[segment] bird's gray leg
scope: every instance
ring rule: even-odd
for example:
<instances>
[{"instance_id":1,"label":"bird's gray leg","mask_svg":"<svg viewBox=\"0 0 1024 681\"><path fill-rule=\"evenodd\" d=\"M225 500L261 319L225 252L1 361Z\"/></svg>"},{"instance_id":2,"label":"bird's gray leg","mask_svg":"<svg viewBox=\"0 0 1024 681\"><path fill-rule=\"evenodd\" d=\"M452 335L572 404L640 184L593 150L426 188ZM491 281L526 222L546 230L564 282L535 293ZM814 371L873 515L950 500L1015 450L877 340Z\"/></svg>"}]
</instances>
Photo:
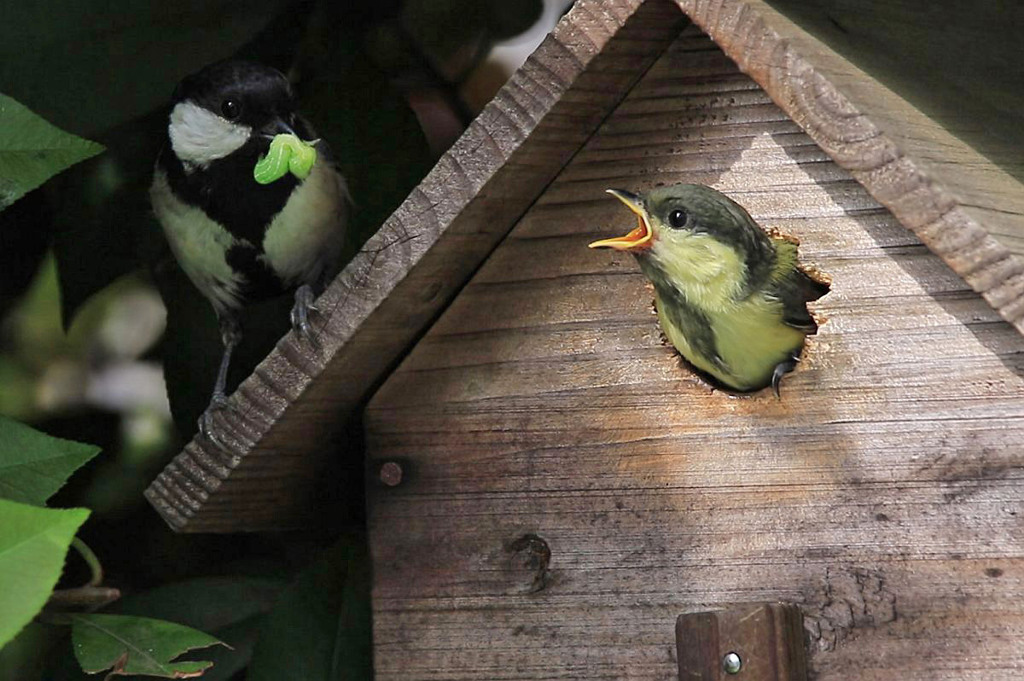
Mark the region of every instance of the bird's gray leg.
<instances>
[{"instance_id":1,"label":"bird's gray leg","mask_svg":"<svg viewBox=\"0 0 1024 681\"><path fill-rule=\"evenodd\" d=\"M311 345L318 348L319 344L312 332L312 328L309 321L310 313L316 313L320 311L313 305L315 295L313 287L308 284L303 284L295 291L295 302L291 312L291 323L294 331L302 338Z\"/></svg>"},{"instance_id":2,"label":"bird's gray leg","mask_svg":"<svg viewBox=\"0 0 1024 681\"><path fill-rule=\"evenodd\" d=\"M772 377L771 384L774 392L777 398L781 398L780 391L781 380L785 374L794 370L799 360L798 356L793 356L776 365Z\"/></svg>"},{"instance_id":3,"label":"bird's gray leg","mask_svg":"<svg viewBox=\"0 0 1024 681\"><path fill-rule=\"evenodd\" d=\"M220 326L222 341L224 348L215 384L209 405L199 419L199 431L202 435L219 444L213 435L212 422L214 412L224 409L227 405L226 384L232 353L241 340L242 336L240 326L233 316L225 315L220 318Z\"/></svg>"}]
</instances>

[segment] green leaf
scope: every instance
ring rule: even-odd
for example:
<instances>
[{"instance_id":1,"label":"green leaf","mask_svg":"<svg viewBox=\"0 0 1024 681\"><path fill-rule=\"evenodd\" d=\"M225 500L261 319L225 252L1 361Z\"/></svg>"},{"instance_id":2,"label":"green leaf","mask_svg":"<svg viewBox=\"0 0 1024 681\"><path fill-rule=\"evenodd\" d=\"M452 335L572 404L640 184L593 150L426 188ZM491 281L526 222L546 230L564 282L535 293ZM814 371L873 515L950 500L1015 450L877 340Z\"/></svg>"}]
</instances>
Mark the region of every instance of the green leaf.
<instances>
[{"instance_id":1,"label":"green leaf","mask_svg":"<svg viewBox=\"0 0 1024 681\"><path fill-rule=\"evenodd\" d=\"M160 586L150 590L128 595L105 609L104 613L155 618L174 622L209 633L230 646L205 650L202 656L215 664L203 676L203 681L227 681L248 664L261 625L266 614L274 605L287 583L284 578L237 576L197 578ZM73 661L64 658L50 674L47 681L87 681L91 678Z\"/></svg>"},{"instance_id":2,"label":"green leaf","mask_svg":"<svg viewBox=\"0 0 1024 681\"><path fill-rule=\"evenodd\" d=\"M149 591L129 596L107 610L111 613L154 617L175 622L207 632L226 643L231 648L215 649L203 654L215 664L203 677L204 681L228 680L248 663L264 616L276 602L286 584L285 580L239 576L199 578L158 587Z\"/></svg>"},{"instance_id":3,"label":"green leaf","mask_svg":"<svg viewBox=\"0 0 1024 681\"><path fill-rule=\"evenodd\" d=\"M367 681L372 678L369 558L361 545L345 539L305 571L283 593L278 604L266 619L254 652L247 681L276 681L280 679L301 679L305 681Z\"/></svg>"},{"instance_id":4,"label":"green leaf","mask_svg":"<svg viewBox=\"0 0 1024 681\"><path fill-rule=\"evenodd\" d=\"M186 678L199 676L214 663L207 661L171 661L189 651L223 643L212 636L191 628L162 620L117 615L77 614L72 616L72 639L75 655L83 669L90 674L110 669L117 675L144 675L168 678Z\"/></svg>"},{"instance_id":5,"label":"green leaf","mask_svg":"<svg viewBox=\"0 0 1024 681\"><path fill-rule=\"evenodd\" d=\"M99 453L100 449L95 446L52 437L11 419L0 416L0 497L28 504L43 505L65 482L72 473Z\"/></svg>"},{"instance_id":6,"label":"green leaf","mask_svg":"<svg viewBox=\"0 0 1024 681\"><path fill-rule=\"evenodd\" d=\"M39 186L56 174L76 163L100 153L104 149L101 145L69 134L52 125L10 97L0 94L0 210L4 209L26 193Z\"/></svg>"},{"instance_id":7,"label":"green leaf","mask_svg":"<svg viewBox=\"0 0 1024 681\"><path fill-rule=\"evenodd\" d=\"M0 648L9 641L42 609L60 576L68 548L76 532L89 515L88 509L46 509L0 499L0 607Z\"/></svg>"}]
</instances>

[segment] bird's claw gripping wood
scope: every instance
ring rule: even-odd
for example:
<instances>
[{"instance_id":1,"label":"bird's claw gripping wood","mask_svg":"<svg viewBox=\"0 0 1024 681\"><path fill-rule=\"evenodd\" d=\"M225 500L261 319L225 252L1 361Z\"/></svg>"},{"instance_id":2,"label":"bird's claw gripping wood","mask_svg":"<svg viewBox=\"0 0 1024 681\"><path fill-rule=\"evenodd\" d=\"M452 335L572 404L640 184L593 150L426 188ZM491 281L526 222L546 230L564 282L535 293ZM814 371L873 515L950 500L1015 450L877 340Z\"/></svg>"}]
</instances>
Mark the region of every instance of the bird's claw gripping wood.
<instances>
[{"instance_id":1,"label":"bird's claw gripping wood","mask_svg":"<svg viewBox=\"0 0 1024 681\"><path fill-rule=\"evenodd\" d=\"M228 408L228 399L223 391L219 393L214 393L208 406L198 420L198 430L200 435L208 440L216 446L222 449L224 448L224 444L216 434L216 429L213 424L213 420L216 413Z\"/></svg>"},{"instance_id":2,"label":"bird's claw gripping wood","mask_svg":"<svg viewBox=\"0 0 1024 681\"><path fill-rule=\"evenodd\" d=\"M315 348L319 349L320 345L309 321L310 313L316 314L320 311L313 304L315 297L311 285L302 285L295 291L295 302L290 316L293 329L301 338Z\"/></svg>"},{"instance_id":3,"label":"bird's claw gripping wood","mask_svg":"<svg viewBox=\"0 0 1024 681\"><path fill-rule=\"evenodd\" d=\"M785 374L794 370L800 358L794 357L779 363L775 368L772 375L771 384L773 391L777 398L781 399L780 388L782 379Z\"/></svg>"}]
</instances>

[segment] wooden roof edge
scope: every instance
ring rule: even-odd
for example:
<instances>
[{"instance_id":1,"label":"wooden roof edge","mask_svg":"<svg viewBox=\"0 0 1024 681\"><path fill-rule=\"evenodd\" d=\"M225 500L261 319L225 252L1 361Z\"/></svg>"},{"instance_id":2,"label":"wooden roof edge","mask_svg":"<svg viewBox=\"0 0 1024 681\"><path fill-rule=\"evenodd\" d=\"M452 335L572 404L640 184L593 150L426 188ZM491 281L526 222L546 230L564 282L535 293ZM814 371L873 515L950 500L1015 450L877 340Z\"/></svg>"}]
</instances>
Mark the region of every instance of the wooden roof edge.
<instances>
[{"instance_id":1,"label":"wooden roof edge","mask_svg":"<svg viewBox=\"0 0 1024 681\"><path fill-rule=\"evenodd\" d=\"M220 447L200 438L191 442L146 490L146 496L175 530L196 532L279 529L303 522L310 492L335 450L331 438L441 310L631 86L628 74L603 72L589 87L577 84L623 26L640 16L634 48L616 52L616 59L654 59L678 30L663 15L644 23L643 14L656 15L672 2L707 33L814 141L989 302L1009 322L1024 334L1024 191L1015 179L761 0L579 0L554 31L321 297L320 352L315 352L289 334L230 399L230 407L214 419ZM565 119L586 109L586 126Z\"/></svg>"},{"instance_id":2,"label":"wooden roof edge","mask_svg":"<svg viewBox=\"0 0 1024 681\"><path fill-rule=\"evenodd\" d=\"M1018 331L1024 334L1024 186L1005 171L873 78L761 0L675 0L682 10L732 58L836 163L847 170L905 226L915 232L929 249L938 255Z\"/></svg>"},{"instance_id":3,"label":"wooden roof edge","mask_svg":"<svg viewBox=\"0 0 1024 681\"><path fill-rule=\"evenodd\" d=\"M678 32L671 19L684 20L667 0L580 0L417 187L339 275L316 304L322 313L314 323L321 348L314 350L289 333L230 398L228 408L214 416L214 434L220 445L197 436L155 479L144 495L175 531L220 532L278 529L300 525L308 515L309 492L337 452L331 440L380 380L438 314L508 231ZM616 55L630 64L626 69L609 62L594 82L580 84L595 59L614 37L625 44Z\"/></svg>"}]
</instances>

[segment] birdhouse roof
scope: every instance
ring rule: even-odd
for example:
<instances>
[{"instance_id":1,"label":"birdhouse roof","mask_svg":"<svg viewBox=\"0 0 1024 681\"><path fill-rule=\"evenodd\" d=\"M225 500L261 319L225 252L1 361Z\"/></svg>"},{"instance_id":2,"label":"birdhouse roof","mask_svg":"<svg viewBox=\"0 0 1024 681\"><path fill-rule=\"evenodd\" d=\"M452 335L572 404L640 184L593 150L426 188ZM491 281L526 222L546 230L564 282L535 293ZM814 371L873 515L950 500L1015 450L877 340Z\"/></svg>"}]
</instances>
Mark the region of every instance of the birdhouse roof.
<instances>
[{"instance_id":1,"label":"birdhouse roof","mask_svg":"<svg viewBox=\"0 0 1024 681\"><path fill-rule=\"evenodd\" d=\"M552 184L590 143L585 160L591 167L612 166L644 185L646 172L702 181L681 165L653 170L640 151L595 141L596 132L614 136L609 117L623 105L635 108L623 116L665 115L656 102L628 103L628 94L669 51L685 29L709 37L707 45L724 54L750 82L733 92L734 114L727 101L704 102L687 124L697 128L714 116L749 115L741 100L763 91L780 123L778 134L805 134L830 164L852 179L976 292L1008 324L1024 334L1024 190L1015 178L846 58L760 0L648 0L580 1L331 285L320 301L319 349L315 351L289 334L231 398L232 407L215 418L220 447L202 438L191 442L147 489L147 497L174 529L196 533L287 528L306 523L323 477L346 444L340 439L368 400L480 268L518 223L535 239L559 236L558 211L583 210L594 216L611 211L603 202L603 177L573 165L575 186L592 190L592 203L552 209L543 225L529 213L546 191L568 191ZM709 66L703 77L696 49L687 76L691 95L717 91L713 81L723 75ZM715 130L694 147L672 129L657 134L679 141L680 154L715 155ZM682 85L665 75L666 106L679 106L669 96ZM585 261L589 254L571 246L563 258ZM798 215L801 205L792 202L783 214ZM756 185L730 189L756 192ZM776 200L786 194L775 186Z\"/></svg>"}]
</instances>

